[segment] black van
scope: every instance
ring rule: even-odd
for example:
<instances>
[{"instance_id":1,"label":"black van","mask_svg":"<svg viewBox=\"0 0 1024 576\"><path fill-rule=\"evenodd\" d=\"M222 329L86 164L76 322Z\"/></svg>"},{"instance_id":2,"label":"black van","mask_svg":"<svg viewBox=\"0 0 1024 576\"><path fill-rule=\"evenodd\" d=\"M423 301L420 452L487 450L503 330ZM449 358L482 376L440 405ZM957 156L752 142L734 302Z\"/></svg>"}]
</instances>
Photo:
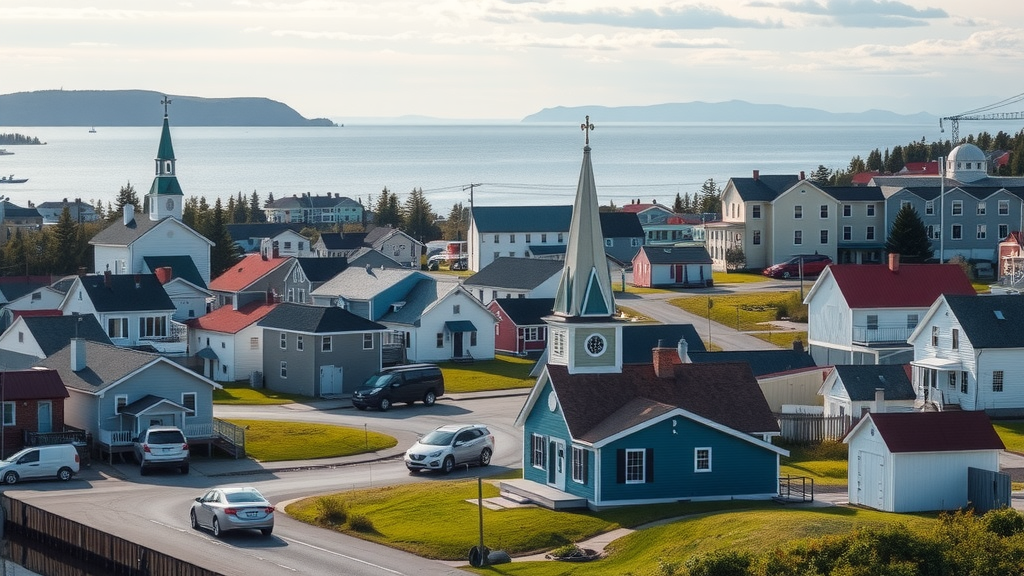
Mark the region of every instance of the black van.
<instances>
[{"instance_id":1,"label":"black van","mask_svg":"<svg viewBox=\"0 0 1024 576\"><path fill-rule=\"evenodd\" d=\"M438 397L444 394L444 379L439 367L432 364L411 364L386 368L369 378L362 387L354 392L352 399L353 406L360 410L364 410L371 406L385 412L396 402L411 404L420 400L427 406L433 405Z\"/></svg>"}]
</instances>

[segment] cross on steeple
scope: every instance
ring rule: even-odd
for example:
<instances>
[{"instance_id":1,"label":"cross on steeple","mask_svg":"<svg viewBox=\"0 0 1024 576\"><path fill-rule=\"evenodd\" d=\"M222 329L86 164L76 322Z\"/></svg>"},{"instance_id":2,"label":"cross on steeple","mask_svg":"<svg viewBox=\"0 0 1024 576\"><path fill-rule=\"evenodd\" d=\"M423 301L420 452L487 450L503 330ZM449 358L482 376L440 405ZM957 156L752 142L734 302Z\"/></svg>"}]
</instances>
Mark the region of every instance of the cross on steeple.
<instances>
[{"instance_id":1,"label":"cross on steeple","mask_svg":"<svg viewBox=\"0 0 1024 576\"><path fill-rule=\"evenodd\" d=\"M169 115L168 114L167 106L173 101L165 95L161 101L161 104L165 105L164 106L165 112L165 116Z\"/></svg>"},{"instance_id":2,"label":"cross on steeple","mask_svg":"<svg viewBox=\"0 0 1024 576\"><path fill-rule=\"evenodd\" d=\"M595 126L591 123L589 119L589 114L585 118L585 123L581 124L581 130L586 131L585 141L585 145L589 147L589 131L595 130Z\"/></svg>"}]
</instances>

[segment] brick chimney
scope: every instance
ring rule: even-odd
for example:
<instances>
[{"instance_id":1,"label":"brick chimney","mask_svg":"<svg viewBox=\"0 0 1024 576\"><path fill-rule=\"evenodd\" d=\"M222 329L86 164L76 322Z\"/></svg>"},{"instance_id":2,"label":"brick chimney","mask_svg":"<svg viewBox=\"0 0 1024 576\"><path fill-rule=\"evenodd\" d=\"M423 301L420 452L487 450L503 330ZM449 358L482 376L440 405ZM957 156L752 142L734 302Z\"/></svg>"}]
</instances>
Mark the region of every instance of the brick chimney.
<instances>
[{"instance_id":1,"label":"brick chimney","mask_svg":"<svg viewBox=\"0 0 1024 576\"><path fill-rule=\"evenodd\" d=\"M109 269L104 271L104 286L108 289L112 287L112 274Z\"/></svg>"},{"instance_id":2,"label":"brick chimney","mask_svg":"<svg viewBox=\"0 0 1024 576\"><path fill-rule=\"evenodd\" d=\"M674 366L678 363L679 355L677 350L666 346L664 340L659 340L657 347L653 349L653 365L656 376L660 378L667 379L674 378Z\"/></svg>"},{"instance_id":3,"label":"brick chimney","mask_svg":"<svg viewBox=\"0 0 1024 576\"><path fill-rule=\"evenodd\" d=\"M805 171L801 170L799 173L799 180L803 181L803 180L807 179L805 177Z\"/></svg>"},{"instance_id":4,"label":"brick chimney","mask_svg":"<svg viewBox=\"0 0 1024 576\"><path fill-rule=\"evenodd\" d=\"M888 255L888 267L890 271L895 273L899 271L900 259L900 253L892 253Z\"/></svg>"},{"instance_id":5,"label":"brick chimney","mask_svg":"<svg viewBox=\"0 0 1024 576\"><path fill-rule=\"evenodd\" d=\"M161 285L165 284L172 279L172 267L159 267L154 271L156 276L158 280Z\"/></svg>"},{"instance_id":6,"label":"brick chimney","mask_svg":"<svg viewBox=\"0 0 1024 576\"><path fill-rule=\"evenodd\" d=\"M754 171L753 169L753 180L758 181L759 179L759 170L755 169Z\"/></svg>"}]
</instances>

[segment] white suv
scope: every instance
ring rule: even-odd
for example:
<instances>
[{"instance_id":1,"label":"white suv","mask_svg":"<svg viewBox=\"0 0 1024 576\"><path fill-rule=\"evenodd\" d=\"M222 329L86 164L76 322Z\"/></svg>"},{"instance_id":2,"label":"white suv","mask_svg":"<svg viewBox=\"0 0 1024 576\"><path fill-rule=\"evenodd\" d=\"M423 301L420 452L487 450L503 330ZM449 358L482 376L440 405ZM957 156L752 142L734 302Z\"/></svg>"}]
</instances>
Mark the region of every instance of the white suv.
<instances>
[{"instance_id":1,"label":"white suv","mask_svg":"<svg viewBox=\"0 0 1024 576\"><path fill-rule=\"evenodd\" d=\"M489 465L494 449L494 437L484 425L448 425L442 426L427 434L414 444L405 454L404 461L409 471L413 473L423 470L439 470L447 474L451 472L456 465L464 465L476 464L483 466Z\"/></svg>"},{"instance_id":2,"label":"white suv","mask_svg":"<svg viewBox=\"0 0 1024 576\"><path fill-rule=\"evenodd\" d=\"M167 426L153 426L144 431L139 437L134 440L134 450L136 459L140 466L140 475L146 475L149 469L158 467L179 468L183 474L188 474L189 470L190 452L186 437L179 428Z\"/></svg>"}]
</instances>

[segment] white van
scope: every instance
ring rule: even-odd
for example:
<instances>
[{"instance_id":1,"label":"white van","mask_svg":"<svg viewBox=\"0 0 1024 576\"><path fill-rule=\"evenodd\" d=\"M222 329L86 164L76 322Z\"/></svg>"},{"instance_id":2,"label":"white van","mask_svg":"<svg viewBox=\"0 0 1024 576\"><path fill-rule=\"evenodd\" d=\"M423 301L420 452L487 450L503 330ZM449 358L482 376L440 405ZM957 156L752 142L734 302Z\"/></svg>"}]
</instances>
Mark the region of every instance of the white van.
<instances>
[{"instance_id":1,"label":"white van","mask_svg":"<svg viewBox=\"0 0 1024 576\"><path fill-rule=\"evenodd\" d=\"M22 479L39 478L55 478L66 481L80 471L80 458L76 447L71 444L61 444L59 445L49 445L26 448L16 453L4 460L0 461L0 480L5 484L14 484Z\"/></svg>"}]
</instances>

